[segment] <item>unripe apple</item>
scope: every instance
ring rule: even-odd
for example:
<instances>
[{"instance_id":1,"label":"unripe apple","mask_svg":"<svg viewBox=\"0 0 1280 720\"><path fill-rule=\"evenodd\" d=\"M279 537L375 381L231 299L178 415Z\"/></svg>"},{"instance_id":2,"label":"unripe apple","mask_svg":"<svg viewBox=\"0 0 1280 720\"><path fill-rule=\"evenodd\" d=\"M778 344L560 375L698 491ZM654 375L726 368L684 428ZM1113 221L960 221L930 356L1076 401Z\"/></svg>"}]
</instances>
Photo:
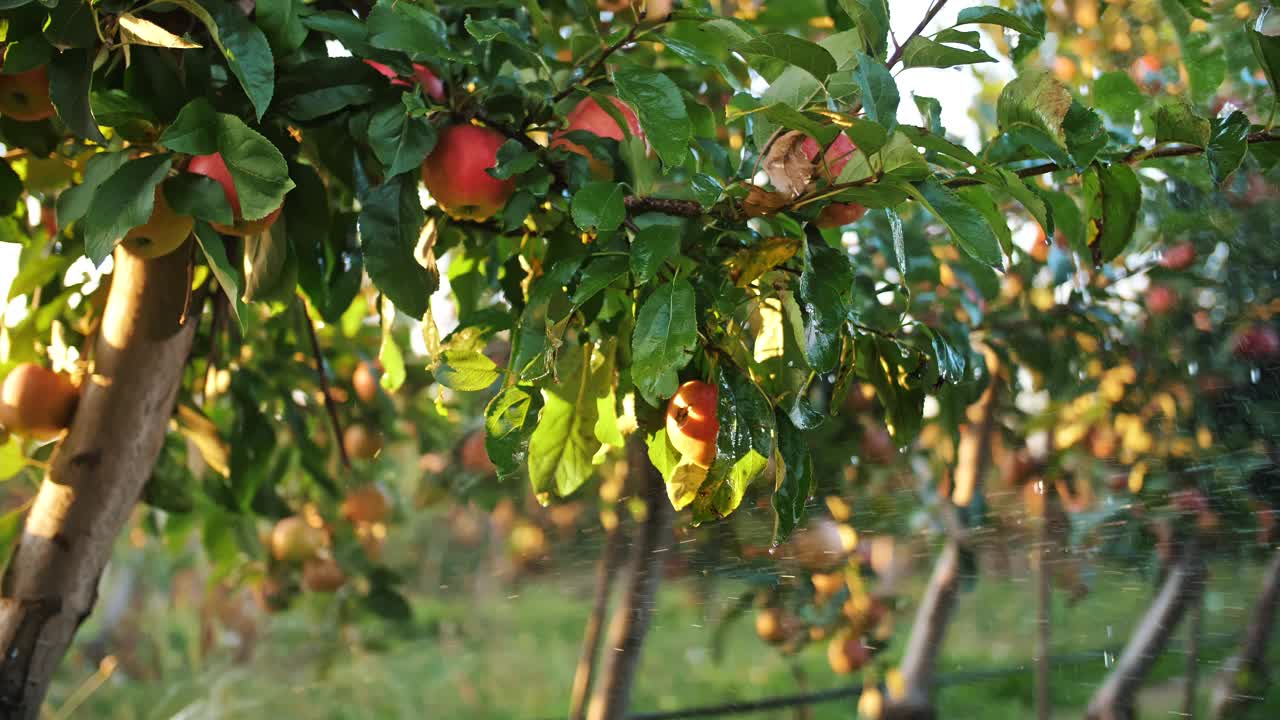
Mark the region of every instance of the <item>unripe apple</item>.
<instances>
[{"instance_id":1,"label":"unripe apple","mask_svg":"<svg viewBox=\"0 0 1280 720\"><path fill-rule=\"evenodd\" d=\"M1173 310L1177 302L1177 295L1170 287L1162 285L1153 285L1148 289L1145 301L1146 308L1152 315L1159 316L1167 315Z\"/></svg>"},{"instance_id":2,"label":"unripe apple","mask_svg":"<svg viewBox=\"0 0 1280 720\"><path fill-rule=\"evenodd\" d=\"M344 585L346 581L345 575L340 566L331 558L312 557L304 561L302 572L302 584L307 591L328 593L336 591Z\"/></svg>"},{"instance_id":3,"label":"unripe apple","mask_svg":"<svg viewBox=\"0 0 1280 720\"><path fill-rule=\"evenodd\" d=\"M485 430L475 430L463 442L460 449L460 460L465 471L481 475L493 475L496 469L488 455L485 443L486 439Z\"/></svg>"},{"instance_id":4,"label":"unripe apple","mask_svg":"<svg viewBox=\"0 0 1280 720\"><path fill-rule=\"evenodd\" d=\"M153 211L147 222L130 230L125 236L122 242L126 250L144 259L152 259L169 254L182 245L191 234L194 228L194 218L176 213L167 202L161 185L156 185L154 193Z\"/></svg>"},{"instance_id":5,"label":"unripe apple","mask_svg":"<svg viewBox=\"0 0 1280 720\"><path fill-rule=\"evenodd\" d=\"M564 137L569 131L585 131L602 138L606 138L621 142L625 136L621 127L597 102L594 98L588 97L578 103L567 115L564 128L554 134L550 147L562 149L579 154L588 159L592 175L598 178L608 178L612 176L612 172L608 165L591 154L587 148ZM614 105L625 120L631 135L644 139L637 115L627 104L615 97L609 97L610 102Z\"/></svg>"},{"instance_id":6,"label":"unripe apple","mask_svg":"<svg viewBox=\"0 0 1280 720\"><path fill-rule=\"evenodd\" d=\"M1280 336L1272 326L1259 324L1246 329L1238 333L1234 340L1232 349L1233 353L1237 358L1253 362L1261 362L1275 359L1280 356Z\"/></svg>"},{"instance_id":7,"label":"unripe apple","mask_svg":"<svg viewBox=\"0 0 1280 720\"><path fill-rule=\"evenodd\" d=\"M234 219L233 225L211 223L212 227L219 232L227 235L248 236L260 234L272 226L282 210L278 208L263 218L252 220L243 218L239 196L232 177L220 153L193 157L187 167L187 172L208 177L219 183L232 210Z\"/></svg>"},{"instance_id":8,"label":"unripe apple","mask_svg":"<svg viewBox=\"0 0 1280 720\"><path fill-rule=\"evenodd\" d=\"M1160 264L1167 269L1178 271L1184 271L1195 263L1197 256L1195 245L1189 241L1185 241L1167 249L1161 257Z\"/></svg>"},{"instance_id":9,"label":"unripe apple","mask_svg":"<svg viewBox=\"0 0 1280 720\"><path fill-rule=\"evenodd\" d=\"M10 74L0 74L0 115L24 122L38 121L53 116L55 109L50 99L48 74L46 66L41 66L28 71Z\"/></svg>"},{"instance_id":10,"label":"unripe apple","mask_svg":"<svg viewBox=\"0 0 1280 720\"><path fill-rule=\"evenodd\" d=\"M467 124L447 127L439 133L436 145L422 165L422 179L433 198L448 214L457 219L482 221L491 217L503 208L515 189L515 179L497 180L485 171L496 166L497 151L505 141L505 136L492 129Z\"/></svg>"},{"instance_id":11,"label":"unripe apple","mask_svg":"<svg viewBox=\"0 0 1280 720\"><path fill-rule=\"evenodd\" d=\"M323 530L312 526L299 516L291 516L279 520L272 529L269 543L272 556L279 561L289 563L300 562L312 557L326 544L327 536Z\"/></svg>"},{"instance_id":12,"label":"unripe apple","mask_svg":"<svg viewBox=\"0 0 1280 720\"><path fill-rule=\"evenodd\" d=\"M373 458L383 449L383 442L380 434L359 423L353 423L344 430L343 437L344 448L349 458L364 460Z\"/></svg>"},{"instance_id":13,"label":"unripe apple","mask_svg":"<svg viewBox=\"0 0 1280 720\"><path fill-rule=\"evenodd\" d=\"M805 137L800 149L810 161L816 163L819 175L828 183L834 183L857 149L849 137L840 132L824 152L813 137ZM865 215L867 208L857 203L833 203L822 210L815 223L820 227L840 227L857 221ZM818 161L821 153L822 160Z\"/></svg>"},{"instance_id":14,"label":"unripe apple","mask_svg":"<svg viewBox=\"0 0 1280 720\"><path fill-rule=\"evenodd\" d=\"M683 383L669 402L666 419L666 430L672 445L689 461L701 467L709 468L716 457L716 442L719 428L718 413L718 391L715 386L701 381L693 380Z\"/></svg>"},{"instance_id":15,"label":"unripe apple","mask_svg":"<svg viewBox=\"0 0 1280 720\"><path fill-rule=\"evenodd\" d=\"M861 638L848 633L841 633L832 638L828 646L828 658L829 664L833 671L839 674L848 674L860 669L870 660L871 654L870 649L863 642Z\"/></svg>"},{"instance_id":16,"label":"unripe apple","mask_svg":"<svg viewBox=\"0 0 1280 720\"><path fill-rule=\"evenodd\" d=\"M352 384L356 395L362 402L371 403L376 399L379 388L378 376L373 367L367 361L360 361L352 375Z\"/></svg>"},{"instance_id":17,"label":"unripe apple","mask_svg":"<svg viewBox=\"0 0 1280 720\"><path fill-rule=\"evenodd\" d=\"M0 389L0 425L10 432L21 436L42 440L52 439L70 426L79 397L79 390L66 376L32 363L23 363L13 368L5 377Z\"/></svg>"},{"instance_id":18,"label":"unripe apple","mask_svg":"<svg viewBox=\"0 0 1280 720\"><path fill-rule=\"evenodd\" d=\"M391 502L385 491L378 484L372 483L353 488L345 497L340 507L340 515L353 523L360 524L369 524L383 522L389 517L391 510Z\"/></svg>"}]
</instances>

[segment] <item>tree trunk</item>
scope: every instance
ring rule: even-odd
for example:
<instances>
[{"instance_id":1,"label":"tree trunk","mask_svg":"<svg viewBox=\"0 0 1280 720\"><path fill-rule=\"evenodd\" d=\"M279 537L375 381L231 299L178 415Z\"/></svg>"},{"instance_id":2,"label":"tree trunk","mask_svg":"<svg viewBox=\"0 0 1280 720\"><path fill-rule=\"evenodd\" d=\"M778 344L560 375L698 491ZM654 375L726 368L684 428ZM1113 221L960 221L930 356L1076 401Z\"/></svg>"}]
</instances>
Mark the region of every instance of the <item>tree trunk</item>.
<instances>
[{"instance_id":1,"label":"tree trunk","mask_svg":"<svg viewBox=\"0 0 1280 720\"><path fill-rule=\"evenodd\" d=\"M953 539L947 543L935 564L934 569L913 622L911 633L900 668L904 696L890 698L884 713L885 720L928 720L936 717L932 696L935 680L937 657L957 599L960 576L960 545Z\"/></svg>"},{"instance_id":2,"label":"tree trunk","mask_svg":"<svg viewBox=\"0 0 1280 720\"><path fill-rule=\"evenodd\" d=\"M185 248L148 262L118 249L102 324L93 345L93 372L85 381L74 422L52 459L50 470L35 500L0 587L0 716L36 720L54 671L78 627L93 609L99 579L114 544L152 471L161 448L198 321L198 315L180 322L189 288L186 266L189 255Z\"/></svg>"},{"instance_id":3,"label":"tree trunk","mask_svg":"<svg viewBox=\"0 0 1280 720\"><path fill-rule=\"evenodd\" d=\"M631 486L643 492L646 504L646 518L636 529L632 549L630 584L613 613L607 646L611 651L606 660L602 681L591 701L588 716L592 720L620 720L626 713L644 639L648 629L651 616L655 611L657 592L662 573L664 554L669 542L671 508L662 479L649 462L644 440L639 433L634 433L627 441L628 464L633 479Z\"/></svg>"},{"instance_id":4,"label":"tree trunk","mask_svg":"<svg viewBox=\"0 0 1280 720\"><path fill-rule=\"evenodd\" d=\"M1225 662L1213 691L1211 716L1221 720L1241 717L1248 707L1262 699L1269 682L1269 668L1267 656L1271 637L1275 629L1277 613L1280 608L1280 551L1276 549L1264 575L1262 589L1254 608L1239 651Z\"/></svg>"},{"instance_id":5,"label":"tree trunk","mask_svg":"<svg viewBox=\"0 0 1280 720\"><path fill-rule=\"evenodd\" d=\"M1114 668L1090 701L1087 713L1088 720L1133 720L1136 716L1136 695L1144 680L1165 648L1183 614L1203 591L1205 570L1196 540L1192 538L1185 542L1177 559L1167 575L1159 592L1130 638Z\"/></svg>"},{"instance_id":6,"label":"tree trunk","mask_svg":"<svg viewBox=\"0 0 1280 720\"><path fill-rule=\"evenodd\" d=\"M581 651L575 674L571 693L570 720L582 720L585 716L587 701L590 695L600 644L600 637L606 611L618 564L621 528L618 521L606 531L605 540L597 565L592 609L585 628Z\"/></svg>"}]
</instances>

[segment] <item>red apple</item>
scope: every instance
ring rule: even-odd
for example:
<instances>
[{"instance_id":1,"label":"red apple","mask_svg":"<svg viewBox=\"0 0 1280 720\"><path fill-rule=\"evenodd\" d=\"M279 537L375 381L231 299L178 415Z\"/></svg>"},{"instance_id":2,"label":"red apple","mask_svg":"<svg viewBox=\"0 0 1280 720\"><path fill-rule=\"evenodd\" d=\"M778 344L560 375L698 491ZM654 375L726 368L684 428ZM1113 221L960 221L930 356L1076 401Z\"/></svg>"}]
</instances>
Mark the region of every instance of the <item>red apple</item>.
<instances>
[{"instance_id":1,"label":"red apple","mask_svg":"<svg viewBox=\"0 0 1280 720\"><path fill-rule=\"evenodd\" d=\"M515 189L514 179L498 180L485 171L496 166L497 151L505 141L505 137L493 129L466 124L450 126L440 132L435 146L422 165L422 179L433 198L451 216L458 219L482 221L491 217L503 208Z\"/></svg>"},{"instance_id":2,"label":"red apple","mask_svg":"<svg viewBox=\"0 0 1280 720\"><path fill-rule=\"evenodd\" d=\"M496 468L487 454L486 443L486 434L484 430L476 430L465 439L460 448L460 460L464 470L481 475L494 475Z\"/></svg>"},{"instance_id":3,"label":"red apple","mask_svg":"<svg viewBox=\"0 0 1280 720\"><path fill-rule=\"evenodd\" d=\"M1153 285L1148 289L1145 301L1146 308L1152 315L1159 316L1166 315L1172 311L1177 302L1177 295L1170 287L1162 285Z\"/></svg>"},{"instance_id":4,"label":"red apple","mask_svg":"<svg viewBox=\"0 0 1280 720\"><path fill-rule=\"evenodd\" d=\"M364 59L363 62L385 77L389 79L391 85L401 87L411 87L411 83L398 75L394 69L383 63L368 59Z\"/></svg>"},{"instance_id":5,"label":"red apple","mask_svg":"<svg viewBox=\"0 0 1280 720\"><path fill-rule=\"evenodd\" d=\"M823 153L815 138L806 137L801 146L802 151L811 162L817 163L820 176L828 183L834 183L857 149L851 140L841 132ZM816 222L819 227L838 227L856 222L865 215L867 208L857 203L835 203L826 207L820 214ZM819 154L823 158L819 162Z\"/></svg>"},{"instance_id":6,"label":"red apple","mask_svg":"<svg viewBox=\"0 0 1280 720\"><path fill-rule=\"evenodd\" d=\"M839 674L848 674L863 667L871 657L870 649L863 642L861 638L850 634L837 634L828 645L828 656L829 664L833 671Z\"/></svg>"},{"instance_id":7,"label":"red apple","mask_svg":"<svg viewBox=\"0 0 1280 720\"><path fill-rule=\"evenodd\" d=\"M220 153L193 157L187 167L187 172L211 178L220 184L233 213L234 225L211 223L212 227L219 232L227 235L248 236L260 234L272 226L281 212L280 207L261 219L244 219L242 212L238 192L228 168Z\"/></svg>"},{"instance_id":8,"label":"red apple","mask_svg":"<svg viewBox=\"0 0 1280 720\"><path fill-rule=\"evenodd\" d=\"M592 98L588 97L579 102L567 115L564 128L555 133L550 146L579 154L588 159L592 175L598 178L607 178L611 176L611 170L604 162L596 158L583 146L564 137L569 131L585 131L602 138L606 138L621 142L624 138L623 128ZM615 97L608 98L626 121L630 134L643 139L644 135L640 127L637 115L627 104Z\"/></svg>"},{"instance_id":9,"label":"red apple","mask_svg":"<svg viewBox=\"0 0 1280 720\"><path fill-rule=\"evenodd\" d=\"M1160 260L1160 264L1167 269L1178 271L1183 271L1193 265L1197 257L1196 248L1190 241L1185 241L1167 249L1163 254Z\"/></svg>"},{"instance_id":10,"label":"red apple","mask_svg":"<svg viewBox=\"0 0 1280 720\"><path fill-rule=\"evenodd\" d=\"M1234 355L1241 359L1256 362L1272 360L1280 356L1280 335L1272 326L1259 324L1248 328L1238 333L1234 340L1232 350Z\"/></svg>"},{"instance_id":11,"label":"red apple","mask_svg":"<svg viewBox=\"0 0 1280 720\"><path fill-rule=\"evenodd\" d=\"M718 414L718 389L713 385L696 380L683 383L669 402L666 420L666 430L672 445L686 458L700 467L710 467L716 456L716 441L719 429Z\"/></svg>"},{"instance_id":12,"label":"red apple","mask_svg":"<svg viewBox=\"0 0 1280 720\"><path fill-rule=\"evenodd\" d=\"M438 102L443 102L445 98L443 82L425 65L414 63L413 76L417 83L422 86L428 97ZM398 87L412 87L413 83L397 74L395 70L386 64L366 59L363 62L391 81L391 85Z\"/></svg>"},{"instance_id":13,"label":"red apple","mask_svg":"<svg viewBox=\"0 0 1280 720\"><path fill-rule=\"evenodd\" d=\"M46 67L42 66L28 71L10 74L0 74L0 116L7 116L23 122L37 121L53 116L55 109L50 99L48 74Z\"/></svg>"}]
</instances>

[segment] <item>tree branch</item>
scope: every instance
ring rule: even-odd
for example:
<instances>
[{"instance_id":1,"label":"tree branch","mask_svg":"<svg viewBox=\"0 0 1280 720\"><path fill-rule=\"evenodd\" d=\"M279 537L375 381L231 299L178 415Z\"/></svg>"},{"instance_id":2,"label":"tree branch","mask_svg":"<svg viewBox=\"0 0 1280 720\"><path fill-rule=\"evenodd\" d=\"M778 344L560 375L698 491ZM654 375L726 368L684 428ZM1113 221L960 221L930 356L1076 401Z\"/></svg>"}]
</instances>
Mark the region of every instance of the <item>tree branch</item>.
<instances>
[{"instance_id":1,"label":"tree branch","mask_svg":"<svg viewBox=\"0 0 1280 720\"><path fill-rule=\"evenodd\" d=\"M345 447L341 425L338 416L336 405L333 400L325 367L325 363L311 316L309 306L305 299L299 295L298 299L303 311L303 316L316 366L316 370L323 397L324 404L330 421L331 427L343 466L347 469L351 470L351 462Z\"/></svg>"},{"instance_id":2,"label":"tree branch","mask_svg":"<svg viewBox=\"0 0 1280 720\"><path fill-rule=\"evenodd\" d=\"M628 196L624 199L627 210L637 213L654 212L670 215L693 218L700 217L704 214L702 206L695 201L648 197Z\"/></svg>"},{"instance_id":3,"label":"tree branch","mask_svg":"<svg viewBox=\"0 0 1280 720\"><path fill-rule=\"evenodd\" d=\"M611 45L604 47L600 57L587 69L579 80L571 83L551 98L551 105L556 104L572 93L575 88L586 82L603 67L609 56L626 45L634 42L647 15L647 11L641 11L636 22L623 37ZM669 15L647 26L646 29L651 30L665 23L670 19Z\"/></svg>"},{"instance_id":4,"label":"tree branch","mask_svg":"<svg viewBox=\"0 0 1280 720\"><path fill-rule=\"evenodd\" d=\"M921 21L908 37L905 43L897 46L894 53L887 61L886 67L891 70L902 58L905 46L914 38L920 35L924 31L926 27L941 10L948 0L937 0L930 7Z\"/></svg>"},{"instance_id":5,"label":"tree branch","mask_svg":"<svg viewBox=\"0 0 1280 720\"><path fill-rule=\"evenodd\" d=\"M572 686L569 716L570 720L583 720L594 677L594 671L599 652L601 632L611 590L615 579L619 556L621 528L616 524L606 530L605 542L598 560L592 610L585 627L582 647Z\"/></svg>"},{"instance_id":6,"label":"tree branch","mask_svg":"<svg viewBox=\"0 0 1280 720\"><path fill-rule=\"evenodd\" d=\"M1261 591L1256 601L1239 650L1225 662L1212 692L1210 716L1219 720L1228 720L1242 716L1249 707L1260 702L1269 683L1270 670L1267 657L1280 606L1280 549L1276 549L1264 574Z\"/></svg>"}]
</instances>

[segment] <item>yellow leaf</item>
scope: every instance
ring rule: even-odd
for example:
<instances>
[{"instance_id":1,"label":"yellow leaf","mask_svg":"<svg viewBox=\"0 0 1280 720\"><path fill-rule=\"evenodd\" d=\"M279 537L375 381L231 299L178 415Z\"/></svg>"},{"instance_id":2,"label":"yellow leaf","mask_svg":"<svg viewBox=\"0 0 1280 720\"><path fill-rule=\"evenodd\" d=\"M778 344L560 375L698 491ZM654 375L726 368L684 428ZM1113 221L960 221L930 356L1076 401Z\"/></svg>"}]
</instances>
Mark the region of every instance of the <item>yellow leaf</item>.
<instances>
[{"instance_id":1,"label":"yellow leaf","mask_svg":"<svg viewBox=\"0 0 1280 720\"><path fill-rule=\"evenodd\" d=\"M175 35L152 22L127 13L118 16L118 24L124 43L178 49L196 49L202 46Z\"/></svg>"}]
</instances>

